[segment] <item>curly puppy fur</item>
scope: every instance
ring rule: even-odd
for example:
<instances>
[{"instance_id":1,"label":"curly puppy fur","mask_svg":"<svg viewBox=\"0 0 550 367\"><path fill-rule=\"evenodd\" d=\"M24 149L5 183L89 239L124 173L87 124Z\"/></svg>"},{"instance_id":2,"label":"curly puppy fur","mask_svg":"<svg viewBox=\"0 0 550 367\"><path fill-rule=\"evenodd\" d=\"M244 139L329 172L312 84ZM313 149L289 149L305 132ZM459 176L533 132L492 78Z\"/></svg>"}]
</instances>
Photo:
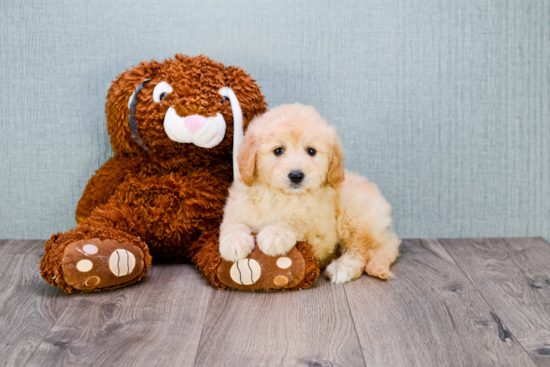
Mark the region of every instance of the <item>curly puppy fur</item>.
<instances>
[{"instance_id":1,"label":"curly puppy fur","mask_svg":"<svg viewBox=\"0 0 550 367\"><path fill-rule=\"evenodd\" d=\"M74 230L52 236L45 246L45 254L41 263L41 275L50 284L59 286L66 292L82 292L67 284L64 278L62 263L66 247L78 240L96 238L128 242L140 248L144 255L145 264L143 272L130 282L107 288L93 289L85 292L121 287L139 280L146 274L152 258L179 261L189 258L198 266L212 285L224 288L216 279L216 268L221 261L218 248L219 227L229 186L232 180L233 113L229 103L218 93L221 87L231 87L241 104L245 128L254 116L265 112L266 104L259 87L251 77L240 68L232 66L227 67L204 56L189 57L178 54L175 58L159 62L143 62L118 76L109 89L106 106L107 125L114 156L103 165L89 181L76 209L77 226ZM170 108L180 117L198 115L205 118L219 116L227 126L222 140L215 146L208 148L172 140L165 130L165 117ZM129 121L131 100L135 103L134 115L139 139L133 137ZM155 88L164 82L172 86L161 100L155 97ZM135 95L136 88L143 83L143 89Z\"/></svg>"},{"instance_id":2,"label":"curly puppy fur","mask_svg":"<svg viewBox=\"0 0 550 367\"><path fill-rule=\"evenodd\" d=\"M294 104L277 107L250 122L238 158L242 181L232 183L228 200L225 206L220 235L220 250L222 258L233 261L246 257L252 249L251 232L258 232L258 245L265 254L276 256L287 253L297 241L304 241L312 245L314 253L323 268L327 265L325 275L335 283L343 283L359 277L365 271L372 276L387 280L391 275L390 266L397 258L400 240L391 229L391 207L385 200L376 186L361 176L344 171L342 150L335 128L329 126L313 107Z\"/></svg>"}]
</instances>

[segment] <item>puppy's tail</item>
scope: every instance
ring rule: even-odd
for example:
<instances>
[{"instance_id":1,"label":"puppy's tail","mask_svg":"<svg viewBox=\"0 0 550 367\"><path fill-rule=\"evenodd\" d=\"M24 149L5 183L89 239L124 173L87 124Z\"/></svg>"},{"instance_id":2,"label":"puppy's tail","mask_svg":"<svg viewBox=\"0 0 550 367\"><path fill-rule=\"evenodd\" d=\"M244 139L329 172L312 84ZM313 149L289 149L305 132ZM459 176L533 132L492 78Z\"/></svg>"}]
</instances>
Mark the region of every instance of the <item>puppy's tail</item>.
<instances>
[{"instance_id":1,"label":"puppy's tail","mask_svg":"<svg viewBox=\"0 0 550 367\"><path fill-rule=\"evenodd\" d=\"M236 96L230 87L222 87L219 92L222 97L229 99L231 108L232 108L234 128L233 145L233 165L234 181L238 181L240 177L240 173L237 158L240 147L242 145L244 133L243 124L243 117L241 108L238 100Z\"/></svg>"}]
</instances>

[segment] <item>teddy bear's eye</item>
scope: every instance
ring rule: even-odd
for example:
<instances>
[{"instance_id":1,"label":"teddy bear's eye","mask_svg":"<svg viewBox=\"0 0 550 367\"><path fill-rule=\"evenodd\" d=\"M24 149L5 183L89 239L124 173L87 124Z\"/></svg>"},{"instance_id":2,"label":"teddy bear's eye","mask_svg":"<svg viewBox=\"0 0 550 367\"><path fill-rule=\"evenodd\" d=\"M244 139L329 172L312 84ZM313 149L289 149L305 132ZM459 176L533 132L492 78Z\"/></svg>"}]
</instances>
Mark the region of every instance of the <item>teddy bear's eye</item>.
<instances>
[{"instance_id":1,"label":"teddy bear's eye","mask_svg":"<svg viewBox=\"0 0 550 367\"><path fill-rule=\"evenodd\" d=\"M168 94L173 92L173 88L167 83L163 81L156 85L153 91L153 99L155 102L159 102L165 99Z\"/></svg>"},{"instance_id":2,"label":"teddy bear's eye","mask_svg":"<svg viewBox=\"0 0 550 367\"><path fill-rule=\"evenodd\" d=\"M223 97L222 98L222 102L221 100L220 105L222 105L225 101L229 101L229 98L225 96ZM231 103L228 104L231 105Z\"/></svg>"},{"instance_id":3,"label":"teddy bear's eye","mask_svg":"<svg viewBox=\"0 0 550 367\"><path fill-rule=\"evenodd\" d=\"M277 148L273 151L274 155L279 156L283 154L284 152L284 148L280 147L278 148Z\"/></svg>"},{"instance_id":4,"label":"teddy bear's eye","mask_svg":"<svg viewBox=\"0 0 550 367\"><path fill-rule=\"evenodd\" d=\"M313 148L308 148L307 151L308 155L312 156L312 157L316 155L316 150Z\"/></svg>"}]
</instances>

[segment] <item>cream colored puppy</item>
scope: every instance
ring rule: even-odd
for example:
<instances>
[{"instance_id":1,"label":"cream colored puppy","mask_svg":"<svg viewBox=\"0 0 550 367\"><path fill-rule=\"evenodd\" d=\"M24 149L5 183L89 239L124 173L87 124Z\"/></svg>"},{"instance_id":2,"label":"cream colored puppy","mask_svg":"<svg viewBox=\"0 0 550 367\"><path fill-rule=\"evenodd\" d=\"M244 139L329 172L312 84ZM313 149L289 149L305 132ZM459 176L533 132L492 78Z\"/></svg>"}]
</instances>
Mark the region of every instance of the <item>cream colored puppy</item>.
<instances>
[{"instance_id":1,"label":"cream colored puppy","mask_svg":"<svg viewBox=\"0 0 550 367\"><path fill-rule=\"evenodd\" d=\"M401 242L391 229L391 207L384 199L375 185L358 175L344 171L342 151L335 129L327 124L314 108L298 104L278 106L250 123L238 156L238 161L241 178L232 184L225 208L220 237L220 251L222 258L233 262L247 257L254 247L253 232L257 233L258 246L263 253L272 256L285 255L299 240L311 244L322 269L331 261L324 274L335 283L343 283L359 277L365 271L372 276L385 279L391 276L390 266L398 256L398 248Z\"/></svg>"}]
</instances>

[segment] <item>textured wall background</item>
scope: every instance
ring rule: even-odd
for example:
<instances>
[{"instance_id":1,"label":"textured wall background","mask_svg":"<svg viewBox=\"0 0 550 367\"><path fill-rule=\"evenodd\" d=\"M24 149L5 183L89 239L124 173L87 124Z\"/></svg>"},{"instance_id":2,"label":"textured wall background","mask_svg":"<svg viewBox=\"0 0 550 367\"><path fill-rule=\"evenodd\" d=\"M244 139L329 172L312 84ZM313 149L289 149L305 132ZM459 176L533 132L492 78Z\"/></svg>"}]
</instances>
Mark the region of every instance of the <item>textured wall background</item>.
<instances>
[{"instance_id":1,"label":"textured wall background","mask_svg":"<svg viewBox=\"0 0 550 367\"><path fill-rule=\"evenodd\" d=\"M0 2L0 206L0 238L48 238L51 233L74 227L74 208L90 175L112 154L105 126L104 98L114 76L142 60L162 60L179 52L191 55L205 54L227 65L240 65L257 79L271 105L300 101L314 106L338 128L346 149L348 168L362 173L378 184L393 206L397 232L404 237L550 236L550 2L539 0L471 0L269 1L138 1L48 2L35 0L26 2L4 1Z\"/></svg>"}]
</instances>

